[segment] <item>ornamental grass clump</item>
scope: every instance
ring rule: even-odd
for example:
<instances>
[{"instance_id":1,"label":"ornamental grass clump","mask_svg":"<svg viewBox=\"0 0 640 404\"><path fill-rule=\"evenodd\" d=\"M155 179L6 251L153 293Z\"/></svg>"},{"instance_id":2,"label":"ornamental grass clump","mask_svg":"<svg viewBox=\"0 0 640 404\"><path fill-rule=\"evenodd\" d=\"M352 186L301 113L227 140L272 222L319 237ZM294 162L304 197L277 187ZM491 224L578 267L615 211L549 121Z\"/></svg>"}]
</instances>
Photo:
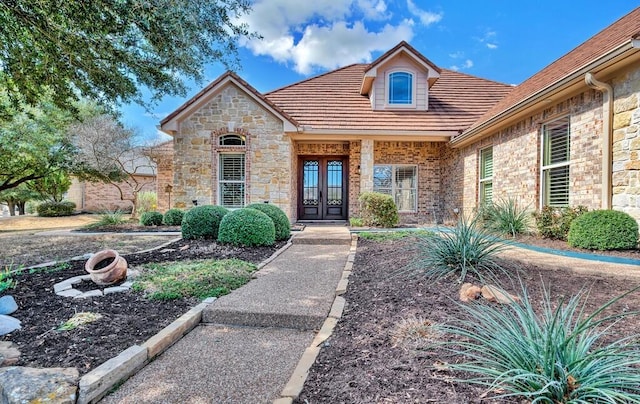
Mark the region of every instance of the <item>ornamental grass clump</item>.
<instances>
[{"instance_id":1,"label":"ornamental grass clump","mask_svg":"<svg viewBox=\"0 0 640 404\"><path fill-rule=\"evenodd\" d=\"M412 266L420 268L429 278L439 278L457 274L459 282L463 282L469 272L475 274L481 280L487 275L493 276L496 270L502 270L501 266L496 259L496 254L507 247L487 230L481 226L479 216L470 219L461 218L452 229L445 228L436 236L418 237L418 245L421 251L420 258Z\"/></svg>"},{"instance_id":2,"label":"ornamental grass clump","mask_svg":"<svg viewBox=\"0 0 640 404\"><path fill-rule=\"evenodd\" d=\"M515 199L510 198L505 200L498 200L487 205L484 209L483 215L485 224L488 229L500 235L507 235L514 237L520 234L525 234L529 233L531 221L531 213L525 208L521 208Z\"/></svg>"},{"instance_id":3,"label":"ornamental grass clump","mask_svg":"<svg viewBox=\"0 0 640 404\"><path fill-rule=\"evenodd\" d=\"M611 300L590 314L586 313L586 292L572 297L567 301L552 302L548 288L544 288L542 305L532 303L523 285L521 300L504 305L476 302L460 305L469 317L452 324L440 326L439 331L450 336L442 344L456 355L462 355L465 359L447 365L452 370L469 372L475 376L463 381L486 386L489 392L497 393L496 398L524 398L533 403L640 403L640 347L636 336L621 338L607 344L601 341L612 332L611 327L615 322L636 312L604 315L605 311L636 289Z\"/></svg>"}]
</instances>

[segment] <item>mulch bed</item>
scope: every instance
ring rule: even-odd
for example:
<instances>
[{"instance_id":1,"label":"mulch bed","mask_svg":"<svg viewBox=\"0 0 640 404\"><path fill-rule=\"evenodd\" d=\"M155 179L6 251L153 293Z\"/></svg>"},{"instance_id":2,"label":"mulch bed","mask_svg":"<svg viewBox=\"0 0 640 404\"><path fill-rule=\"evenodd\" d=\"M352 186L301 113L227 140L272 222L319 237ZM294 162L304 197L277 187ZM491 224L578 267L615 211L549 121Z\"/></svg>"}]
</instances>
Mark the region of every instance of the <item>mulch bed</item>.
<instances>
[{"instance_id":1,"label":"mulch bed","mask_svg":"<svg viewBox=\"0 0 640 404\"><path fill-rule=\"evenodd\" d=\"M22 353L17 365L37 367L76 367L82 375L135 344L141 344L199 302L195 299L185 299L166 301L152 301L145 298L143 294L130 291L92 298L76 299L56 295L53 290L53 284L78 275L86 275L84 260L69 262L68 269L60 270L55 267L40 268L37 273L25 273L15 278L18 282L17 287L6 292L16 299L19 309L12 315L22 321L22 329L1 337L0 340L13 341ZM258 264L270 256L285 243L280 243L272 247L243 248L219 245L214 242L202 240L179 240L162 249L145 253L125 255L130 268L149 262L161 262L191 259L236 258ZM58 327L76 313L93 312L104 316L99 320L70 331L57 331Z\"/></svg>"},{"instance_id":2,"label":"mulch bed","mask_svg":"<svg viewBox=\"0 0 640 404\"><path fill-rule=\"evenodd\" d=\"M408 326L414 318L444 324L454 319L466 319L458 301L459 285L455 279L428 280L414 272L401 271L413 262L419 253L411 239L376 242L361 239L358 243L358 250L345 299L347 303L343 315L330 339L325 343L296 403L514 403L527 401L491 399L493 392L487 392L484 388L455 380L469 375L454 373L446 368L446 363L453 363L462 359L430 344L431 340L412 335ZM500 284L513 293L519 290L517 276L526 285L531 299L535 302L542 301L542 283L551 289L554 302L586 290L590 291L587 307L588 313L612 298L640 285L640 279L607 276L605 263L601 275L586 275L553 268L544 268L517 261L503 261L503 265L512 275L512 280L503 275ZM617 323L609 335L609 339L637 333L640 321L635 315ZM640 310L640 293L632 293L609 310L609 314L623 310ZM482 319L467 319L472 322Z\"/></svg>"}]
</instances>

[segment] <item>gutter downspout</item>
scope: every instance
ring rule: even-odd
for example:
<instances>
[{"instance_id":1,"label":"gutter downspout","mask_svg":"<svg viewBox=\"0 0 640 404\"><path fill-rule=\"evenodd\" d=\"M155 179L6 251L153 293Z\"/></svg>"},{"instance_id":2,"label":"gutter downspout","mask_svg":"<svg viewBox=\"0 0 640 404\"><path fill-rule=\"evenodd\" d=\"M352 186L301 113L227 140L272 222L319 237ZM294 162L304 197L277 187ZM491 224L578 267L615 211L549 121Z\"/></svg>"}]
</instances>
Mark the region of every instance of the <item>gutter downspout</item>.
<instances>
[{"instance_id":1,"label":"gutter downspout","mask_svg":"<svg viewBox=\"0 0 640 404\"><path fill-rule=\"evenodd\" d=\"M612 209L612 147L613 97L613 90L612 86L596 79L592 73L589 72L585 74L585 81L588 86L599 91L603 92L603 138L602 161L602 209Z\"/></svg>"}]
</instances>

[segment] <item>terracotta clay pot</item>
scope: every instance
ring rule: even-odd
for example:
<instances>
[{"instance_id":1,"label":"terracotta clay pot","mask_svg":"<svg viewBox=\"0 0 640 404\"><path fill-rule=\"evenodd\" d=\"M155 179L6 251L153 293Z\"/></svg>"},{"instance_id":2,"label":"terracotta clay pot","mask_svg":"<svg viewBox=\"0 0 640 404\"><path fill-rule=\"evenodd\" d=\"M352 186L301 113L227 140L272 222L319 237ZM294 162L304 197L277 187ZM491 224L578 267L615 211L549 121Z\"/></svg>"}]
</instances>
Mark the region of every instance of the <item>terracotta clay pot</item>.
<instances>
[{"instance_id":1,"label":"terracotta clay pot","mask_svg":"<svg viewBox=\"0 0 640 404\"><path fill-rule=\"evenodd\" d=\"M111 285L125 278L127 274L127 263L125 259L119 255L117 251L109 249L96 252L85 264L85 269L90 275L93 282L99 285ZM111 260L108 265L98 269L93 269L104 260Z\"/></svg>"}]
</instances>

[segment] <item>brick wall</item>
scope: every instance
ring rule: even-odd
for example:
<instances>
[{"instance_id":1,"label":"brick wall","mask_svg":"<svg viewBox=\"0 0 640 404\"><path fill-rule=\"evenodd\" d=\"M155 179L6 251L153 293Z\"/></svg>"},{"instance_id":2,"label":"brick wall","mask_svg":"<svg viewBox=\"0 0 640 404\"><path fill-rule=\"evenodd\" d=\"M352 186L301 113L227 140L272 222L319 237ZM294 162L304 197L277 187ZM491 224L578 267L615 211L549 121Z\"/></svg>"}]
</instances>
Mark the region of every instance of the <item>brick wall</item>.
<instances>
[{"instance_id":1,"label":"brick wall","mask_svg":"<svg viewBox=\"0 0 640 404\"><path fill-rule=\"evenodd\" d=\"M174 156L173 145L173 141L169 141L157 146L153 149L153 159L156 164L157 169L156 184L156 190L158 201L158 210L161 212L165 212L174 206L173 183L173 162ZM169 194L167 187L169 184L171 187L171 191Z\"/></svg>"},{"instance_id":2,"label":"brick wall","mask_svg":"<svg viewBox=\"0 0 640 404\"><path fill-rule=\"evenodd\" d=\"M382 142L376 141L374 147L374 164L414 164L418 166L418 207L417 212L404 212L400 214L402 223L439 223L443 221L443 210L441 194L441 165L442 155L444 144L435 142Z\"/></svg>"},{"instance_id":3,"label":"brick wall","mask_svg":"<svg viewBox=\"0 0 640 404\"><path fill-rule=\"evenodd\" d=\"M68 199L76 203L76 209L91 212L99 212L107 210L113 211L117 209L129 211L132 209L132 203L127 200L121 200L120 193L117 187L112 184L88 182L79 182L74 179L72 186L68 192ZM141 191L155 192L156 188L155 178L151 176L135 176L136 180L141 184L144 184ZM132 187L125 183L118 184L123 190L125 198L132 198Z\"/></svg>"}]
</instances>

